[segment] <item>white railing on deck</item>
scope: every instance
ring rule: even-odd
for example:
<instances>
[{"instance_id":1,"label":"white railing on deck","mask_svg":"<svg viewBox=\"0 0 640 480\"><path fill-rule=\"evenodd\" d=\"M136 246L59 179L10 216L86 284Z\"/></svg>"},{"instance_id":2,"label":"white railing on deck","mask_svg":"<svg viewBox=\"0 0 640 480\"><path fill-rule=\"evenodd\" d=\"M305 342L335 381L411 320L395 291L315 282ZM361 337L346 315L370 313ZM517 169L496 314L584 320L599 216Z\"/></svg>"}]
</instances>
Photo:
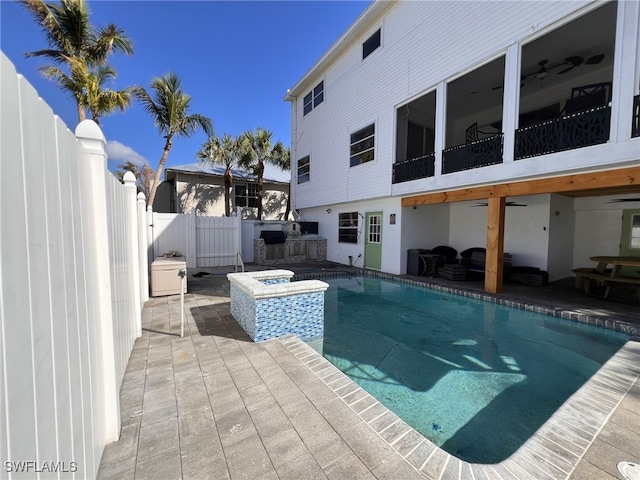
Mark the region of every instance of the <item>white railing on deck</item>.
<instances>
[{"instance_id":1,"label":"white railing on deck","mask_svg":"<svg viewBox=\"0 0 640 480\"><path fill-rule=\"evenodd\" d=\"M58 469L75 469L75 478L95 478L104 446L118 438L120 430L119 388L135 338L140 334L140 310L148 288L145 262L139 257L146 247L140 232L135 186L130 177L126 186L116 181L106 168L105 139L97 125L89 120L79 124L74 135L52 111L4 54L0 52L0 310L0 478L11 477L8 468L17 468L17 462L35 461L21 478L40 476L35 469L54 462Z\"/></svg>"}]
</instances>

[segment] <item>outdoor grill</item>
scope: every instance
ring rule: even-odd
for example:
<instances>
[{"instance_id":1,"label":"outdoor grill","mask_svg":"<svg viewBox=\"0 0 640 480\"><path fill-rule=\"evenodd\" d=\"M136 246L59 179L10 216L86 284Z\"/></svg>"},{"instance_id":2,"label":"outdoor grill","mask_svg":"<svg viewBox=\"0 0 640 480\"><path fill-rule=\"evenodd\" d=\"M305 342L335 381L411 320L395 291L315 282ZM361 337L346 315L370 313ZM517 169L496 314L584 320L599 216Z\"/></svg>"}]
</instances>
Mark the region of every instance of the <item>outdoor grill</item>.
<instances>
[{"instance_id":1,"label":"outdoor grill","mask_svg":"<svg viewBox=\"0 0 640 480\"><path fill-rule=\"evenodd\" d=\"M282 231L267 231L263 230L260 234L260 238L264 240L265 245L281 244L285 244L285 233Z\"/></svg>"}]
</instances>

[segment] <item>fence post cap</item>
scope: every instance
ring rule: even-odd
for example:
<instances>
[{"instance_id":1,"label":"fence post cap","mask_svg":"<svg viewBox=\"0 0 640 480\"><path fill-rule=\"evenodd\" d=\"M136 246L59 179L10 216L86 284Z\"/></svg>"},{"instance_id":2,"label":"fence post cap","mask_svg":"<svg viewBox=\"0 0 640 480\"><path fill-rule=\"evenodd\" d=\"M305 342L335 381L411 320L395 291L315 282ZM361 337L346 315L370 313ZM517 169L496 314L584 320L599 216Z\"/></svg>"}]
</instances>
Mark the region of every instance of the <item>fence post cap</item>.
<instances>
[{"instance_id":1,"label":"fence post cap","mask_svg":"<svg viewBox=\"0 0 640 480\"><path fill-rule=\"evenodd\" d=\"M125 184L130 183L134 183L136 182L136 178L134 174L130 171L128 171L124 174L123 178L123 182L124 180Z\"/></svg>"},{"instance_id":2,"label":"fence post cap","mask_svg":"<svg viewBox=\"0 0 640 480\"><path fill-rule=\"evenodd\" d=\"M139 192L137 195L137 200L140 201L145 201L146 203L146 198L143 192Z\"/></svg>"},{"instance_id":3,"label":"fence post cap","mask_svg":"<svg viewBox=\"0 0 640 480\"><path fill-rule=\"evenodd\" d=\"M80 137L90 139L99 140L106 144L106 140L103 133L98 125L94 121L90 119L86 119L79 123L76 128L75 133L76 137Z\"/></svg>"}]
</instances>

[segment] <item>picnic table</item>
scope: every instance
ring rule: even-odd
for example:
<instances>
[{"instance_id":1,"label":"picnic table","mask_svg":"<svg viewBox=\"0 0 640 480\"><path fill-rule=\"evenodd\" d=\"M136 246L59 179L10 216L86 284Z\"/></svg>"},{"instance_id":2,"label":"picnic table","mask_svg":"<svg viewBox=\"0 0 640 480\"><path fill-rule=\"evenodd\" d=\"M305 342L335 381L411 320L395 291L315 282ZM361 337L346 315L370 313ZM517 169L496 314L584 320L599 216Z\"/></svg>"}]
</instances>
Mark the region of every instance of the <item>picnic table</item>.
<instances>
[{"instance_id":1,"label":"picnic table","mask_svg":"<svg viewBox=\"0 0 640 480\"><path fill-rule=\"evenodd\" d=\"M579 288L583 286L586 294L589 294L592 280L598 284L606 287L604 297L607 298L610 291L611 286L620 285L632 285L636 286L638 298L640 301L640 277L622 275L622 267L627 266L636 267L640 267L640 257L622 256L593 256L589 258L598 264L595 269L587 268L580 268L573 270L576 276L576 286ZM606 268L611 265L610 269Z\"/></svg>"}]
</instances>

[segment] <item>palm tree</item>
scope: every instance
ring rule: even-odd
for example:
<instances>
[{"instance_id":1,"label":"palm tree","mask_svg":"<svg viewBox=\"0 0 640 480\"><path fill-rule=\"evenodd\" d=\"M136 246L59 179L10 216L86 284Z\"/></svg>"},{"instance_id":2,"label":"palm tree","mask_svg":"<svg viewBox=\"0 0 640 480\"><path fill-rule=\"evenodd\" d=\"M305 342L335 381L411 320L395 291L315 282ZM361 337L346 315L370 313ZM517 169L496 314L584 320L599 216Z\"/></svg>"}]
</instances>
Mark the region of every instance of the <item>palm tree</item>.
<instances>
[{"instance_id":1,"label":"palm tree","mask_svg":"<svg viewBox=\"0 0 640 480\"><path fill-rule=\"evenodd\" d=\"M234 138L228 134L224 134L222 138L214 137L209 137L202 146L197 155L198 160L202 163L212 165L219 164L225 167L224 179L225 193L225 216L231 216L231 188L233 180L232 168L239 163L241 151L241 138Z\"/></svg>"},{"instance_id":2,"label":"palm tree","mask_svg":"<svg viewBox=\"0 0 640 480\"><path fill-rule=\"evenodd\" d=\"M131 87L116 91L104 87L105 82L116 77L116 71L111 67L106 65L97 67L93 71L83 70L78 67L70 77L61 68L53 66L45 66L40 69L43 76L54 81L62 89L67 91L76 101L79 107L79 117L85 117L85 110L89 109L93 120L100 126L100 117L112 113L116 108L124 112L131 102Z\"/></svg>"},{"instance_id":3,"label":"palm tree","mask_svg":"<svg viewBox=\"0 0 640 480\"><path fill-rule=\"evenodd\" d=\"M258 127L255 133L251 131L245 132L242 136L243 155L241 162L244 167L253 171L258 178L257 183L258 208L257 215L258 220L262 220L263 202L263 184L264 166L265 162L270 163L278 166L288 154L288 150L279 140L274 146L271 140L272 132Z\"/></svg>"},{"instance_id":4,"label":"palm tree","mask_svg":"<svg viewBox=\"0 0 640 480\"><path fill-rule=\"evenodd\" d=\"M147 206L153 204L162 173L172 146L174 136L188 138L200 128L209 136L213 136L213 127L211 119L200 114L189 114L191 97L183 92L180 79L174 74L170 72L164 76L153 79L150 86L153 91L153 97L140 85L132 87L132 94L142 105L145 110L152 116L154 123L165 140L163 152L159 162L147 201Z\"/></svg>"},{"instance_id":5,"label":"palm tree","mask_svg":"<svg viewBox=\"0 0 640 480\"><path fill-rule=\"evenodd\" d=\"M114 176L122 183L124 183L124 175L129 171L133 173L136 178L137 191L143 193L147 199L148 198L152 181L156 173L145 163L142 167L138 167L135 163L128 161L125 163L117 166L118 170L114 171Z\"/></svg>"},{"instance_id":6,"label":"palm tree","mask_svg":"<svg viewBox=\"0 0 640 480\"><path fill-rule=\"evenodd\" d=\"M285 148L282 155L277 160L277 164L282 170L289 171L291 170L290 148ZM291 181L290 179L289 187L289 191L287 196L287 200L286 207L283 220L288 220L291 207L291 201L290 203L291 195Z\"/></svg>"},{"instance_id":7,"label":"palm tree","mask_svg":"<svg viewBox=\"0 0 640 480\"><path fill-rule=\"evenodd\" d=\"M67 66L69 72L65 73L57 67L47 66L41 68L41 72L49 78L54 79L63 90L67 90L76 101L79 121L86 119L85 106L83 99L91 69L105 65L110 54L117 51L130 55L134 52L132 43L123 30L112 24L102 27L94 27L89 20L90 11L85 0L62 0L58 2L46 2L42 0L19 0L42 28L48 42L49 48L26 53L26 57L44 57L50 59L54 64ZM117 105L108 112L102 110L101 114L105 114L121 106Z\"/></svg>"},{"instance_id":8,"label":"palm tree","mask_svg":"<svg viewBox=\"0 0 640 480\"><path fill-rule=\"evenodd\" d=\"M85 105L91 113L93 120L100 126L100 117L109 114L118 108L123 113L131 102L131 88L127 87L121 90L113 90L103 87L106 81L116 78L117 74L112 67L106 65L97 67L94 71L90 72L88 76L83 99Z\"/></svg>"}]
</instances>

